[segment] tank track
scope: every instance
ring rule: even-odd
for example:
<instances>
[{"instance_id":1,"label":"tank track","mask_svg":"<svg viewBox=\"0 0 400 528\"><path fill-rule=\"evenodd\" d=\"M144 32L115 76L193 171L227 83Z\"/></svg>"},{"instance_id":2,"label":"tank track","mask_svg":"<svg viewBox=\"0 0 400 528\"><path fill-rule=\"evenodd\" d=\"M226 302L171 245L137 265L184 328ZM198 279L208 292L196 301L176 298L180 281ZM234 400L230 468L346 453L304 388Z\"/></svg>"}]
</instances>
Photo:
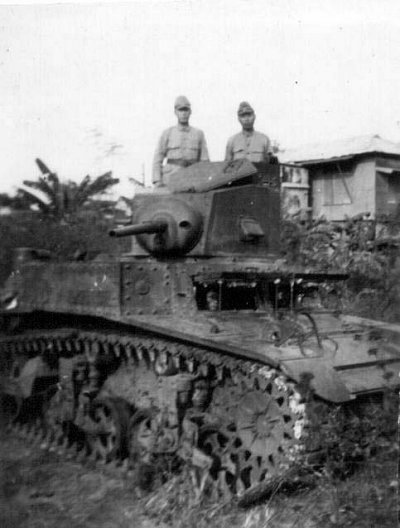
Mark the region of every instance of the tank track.
<instances>
[{"instance_id":1,"label":"tank track","mask_svg":"<svg viewBox=\"0 0 400 528\"><path fill-rule=\"evenodd\" d=\"M160 461L180 460L190 470L195 494L199 497L207 490L223 496L254 494L255 490L290 467L303 448L302 436L306 420L303 399L296 385L274 368L207 349L158 337L141 334L61 328L53 330L36 330L0 338L0 353L7 366L9 377L15 362L23 363L38 357L45 358L46 365L56 366L57 378L48 377L48 383L36 390L27 398L19 398L16 415L11 418L10 429L42 447L81 461L87 460L138 478L144 468L160 467Z\"/></svg>"}]
</instances>

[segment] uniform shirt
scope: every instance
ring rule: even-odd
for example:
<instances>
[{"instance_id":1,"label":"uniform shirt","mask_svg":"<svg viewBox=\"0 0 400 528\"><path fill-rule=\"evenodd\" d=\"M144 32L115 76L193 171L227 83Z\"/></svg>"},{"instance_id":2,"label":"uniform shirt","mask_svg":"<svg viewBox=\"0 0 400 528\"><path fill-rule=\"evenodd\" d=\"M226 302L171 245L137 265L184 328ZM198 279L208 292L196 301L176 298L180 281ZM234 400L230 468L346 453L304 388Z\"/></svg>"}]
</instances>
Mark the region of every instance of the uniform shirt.
<instances>
[{"instance_id":1,"label":"uniform shirt","mask_svg":"<svg viewBox=\"0 0 400 528\"><path fill-rule=\"evenodd\" d=\"M173 166L163 166L163 161L166 159L191 162L194 163L200 161L208 161L209 157L204 133L200 130L190 126L183 126L179 124L169 128L163 132L158 143L154 156L153 165L153 183L157 183L162 182L162 176L167 173L177 169Z\"/></svg>"},{"instance_id":2,"label":"uniform shirt","mask_svg":"<svg viewBox=\"0 0 400 528\"><path fill-rule=\"evenodd\" d=\"M243 131L229 138L228 143L227 141L225 160L228 161L232 161L245 158L252 162L268 162L271 151L271 144L269 139L266 135L256 131L249 132Z\"/></svg>"}]
</instances>

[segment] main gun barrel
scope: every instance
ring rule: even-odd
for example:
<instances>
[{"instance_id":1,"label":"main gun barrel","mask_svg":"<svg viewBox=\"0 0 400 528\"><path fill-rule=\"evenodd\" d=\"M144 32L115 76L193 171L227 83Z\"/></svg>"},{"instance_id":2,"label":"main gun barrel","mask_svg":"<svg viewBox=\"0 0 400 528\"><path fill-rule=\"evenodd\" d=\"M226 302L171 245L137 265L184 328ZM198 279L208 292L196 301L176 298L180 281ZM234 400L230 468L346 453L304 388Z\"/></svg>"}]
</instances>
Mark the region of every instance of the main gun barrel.
<instances>
[{"instance_id":1,"label":"main gun barrel","mask_svg":"<svg viewBox=\"0 0 400 528\"><path fill-rule=\"evenodd\" d=\"M149 221L147 222L141 222L143 223L129 225L125 227L117 228L113 229L109 231L109 235L113 237L122 237L143 234L161 233L165 231L168 226L167 222L163 221Z\"/></svg>"}]
</instances>

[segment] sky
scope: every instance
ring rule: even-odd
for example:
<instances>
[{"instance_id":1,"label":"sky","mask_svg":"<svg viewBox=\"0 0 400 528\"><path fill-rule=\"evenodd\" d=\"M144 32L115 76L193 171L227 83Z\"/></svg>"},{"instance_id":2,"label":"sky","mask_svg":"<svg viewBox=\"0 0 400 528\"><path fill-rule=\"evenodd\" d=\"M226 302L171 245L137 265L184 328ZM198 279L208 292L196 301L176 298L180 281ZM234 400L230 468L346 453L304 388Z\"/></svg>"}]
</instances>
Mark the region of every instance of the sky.
<instances>
[{"instance_id":1,"label":"sky","mask_svg":"<svg viewBox=\"0 0 400 528\"><path fill-rule=\"evenodd\" d=\"M236 113L240 101L249 101L256 111L256 127L284 148L366 134L378 134L389 140L400 142L400 0L203 0L147 0L124 3L76 3L0 5L0 142L2 153L0 167L0 192L12 192L25 179L36 179L40 173L34 161L38 156L63 179L79 181L87 174L95 177L109 170L122 181L117 191L128 195L134 191L128 177L151 181L151 166L155 146L162 131L176 122L172 106L177 95L186 95L192 103L191 124L205 132L212 161L223 159L227 138L240 130Z\"/></svg>"}]
</instances>

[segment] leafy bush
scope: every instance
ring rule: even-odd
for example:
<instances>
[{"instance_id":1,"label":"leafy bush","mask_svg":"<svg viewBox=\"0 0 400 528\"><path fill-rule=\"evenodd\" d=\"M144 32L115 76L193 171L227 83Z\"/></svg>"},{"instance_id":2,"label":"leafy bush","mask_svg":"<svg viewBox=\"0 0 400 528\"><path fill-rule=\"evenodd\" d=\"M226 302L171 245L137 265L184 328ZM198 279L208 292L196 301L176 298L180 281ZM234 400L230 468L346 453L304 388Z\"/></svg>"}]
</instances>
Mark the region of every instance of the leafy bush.
<instances>
[{"instance_id":1,"label":"leafy bush","mask_svg":"<svg viewBox=\"0 0 400 528\"><path fill-rule=\"evenodd\" d=\"M307 429L307 435L312 439L313 445L318 445L318 454L323 464L325 474L331 479L341 479L353 473L358 464L375 455L384 448L393 450L397 448L396 439L398 403L398 394L388 390L383 396L381 401L359 401L357 409L353 403L347 408L343 405L335 407L328 406L322 403L314 405Z\"/></svg>"},{"instance_id":2,"label":"leafy bush","mask_svg":"<svg viewBox=\"0 0 400 528\"><path fill-rule=\"evenodd\" d=\"M99 253L119 254L122 248L126 250L119 242L107 235L111 225L110 221L105 219L99 214L94 212L90 214L79 214L69 217L68 220L60 221L34 214L27 213L10 217L0 217L0 279L2 283L10 272L12 264L12 250L17 247L31 247L51 251L54 257L59 260L66 260L76 258L78 254L82 257L92 257ZM122 244L127 243L125 238Z\"/></svg>"},{"instance_id":3,"label":"leafy bush","mask_svg":"<svg viewBox=\"0 0 400 528\"><path fill-rule=\"evenodd\" d=\"M287 217L283 222L283 228L281 234L281 244L283 253L288 263L325 272L343 272L349 276L343 296L344 304L349 312L363 316L369 316L371 304L374 308L375 317L393 322L400 321L400 290L399 286L400 270L398 262L400 239L400 225L396 217L384 219L383 225L376 220L371 220L368 215L359 215L341 222L328 222L323 218L315 220L292 218ZM364 313L367 307L369 312Z\"/></svg>"}]
</instances>

